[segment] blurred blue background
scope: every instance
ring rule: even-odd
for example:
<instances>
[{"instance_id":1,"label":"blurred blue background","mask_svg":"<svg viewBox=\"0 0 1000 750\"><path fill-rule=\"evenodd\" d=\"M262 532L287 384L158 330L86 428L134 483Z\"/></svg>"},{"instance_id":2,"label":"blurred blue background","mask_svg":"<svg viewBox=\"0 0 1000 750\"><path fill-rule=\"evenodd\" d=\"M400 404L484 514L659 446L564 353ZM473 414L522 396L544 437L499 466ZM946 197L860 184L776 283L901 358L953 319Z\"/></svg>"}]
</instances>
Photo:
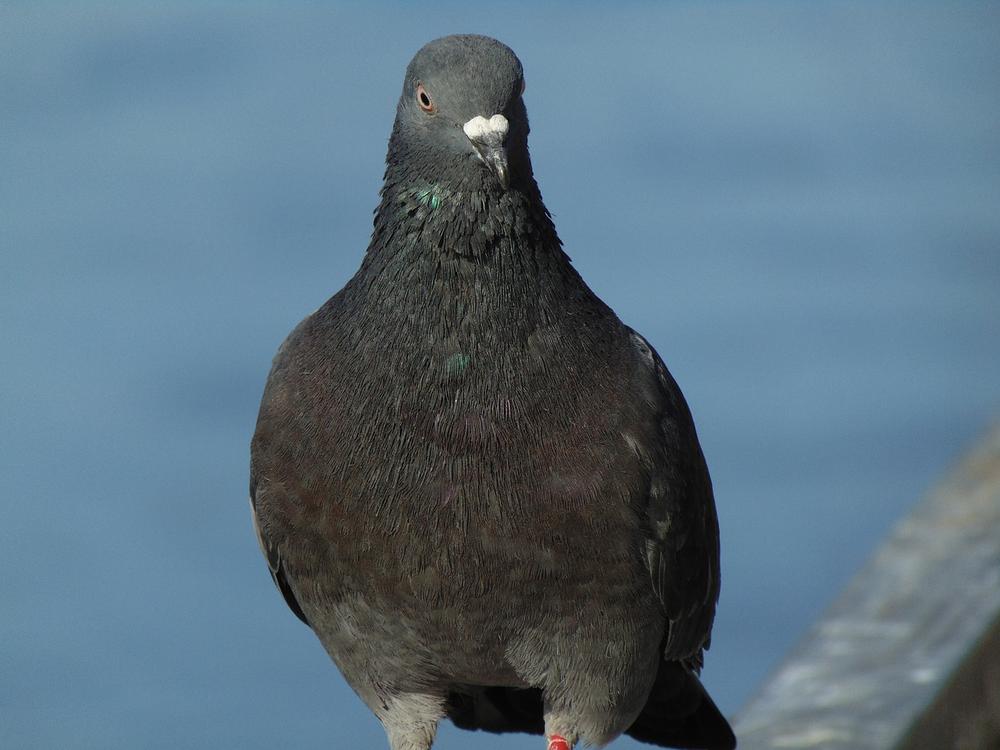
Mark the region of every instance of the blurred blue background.
<instances>
[{"instance_id":1,"label":"blurred blue background","mask_svg":"<svg viewBox=\"0 0 1000 750\"><path fill-rule=\"evenodd\" d=\"M569 253L593 289L657 347L688 395L714 477L723 535L724 587L705 680L725 711L734 713L900 517L997 415L1000 404L1000 7L995 4L688 2L683 3L515 5L11 4L0 5L0 330L2 425L0 433L0 746L7 748L384 748L383 732L272 587L252 534L246 500L248 445L271 356L287 331L349 279L365 250L404 65L424 41L447 33L473 31L504 39L525 62L535 172ZM478 736L483 750L542 747L524 736ZM448 725L437 747L458 749L471 739Z\"/></svg>"}]
</instances>

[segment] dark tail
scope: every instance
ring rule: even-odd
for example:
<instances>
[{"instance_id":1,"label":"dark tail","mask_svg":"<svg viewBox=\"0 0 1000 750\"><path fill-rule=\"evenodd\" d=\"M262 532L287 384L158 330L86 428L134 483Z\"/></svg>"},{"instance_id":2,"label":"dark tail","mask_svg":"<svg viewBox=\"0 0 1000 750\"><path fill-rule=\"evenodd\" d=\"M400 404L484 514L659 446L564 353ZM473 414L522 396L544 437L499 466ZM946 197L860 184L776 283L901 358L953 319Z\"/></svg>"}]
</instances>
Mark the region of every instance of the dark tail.
<instances>
[{"instance_id":1,"label":"dark tail","mask_svg":"<svg viewBox=\"0 0 1000 750\"><path fill-rule=\"evenodd\" d=\"M519 689L503 687L488 687L464 686L448 696L447 715L458 728L496 732L521 732L541 735L544 729L542 693L540 689Z\"/></svg>"},{"instance_id":2,"label":"dark tail","mask_svg":"<svg viewBox=\"0 0 1000 750\"><path fill-rule=\"evenodd\" d=\"M679 663L664 661L661 665L646 705L626 734L640 741L664 747L698 750L735 750L736 739L730 726L696 676Z\"/></svg>"},{"instance_id":3,"label":"dark tail","mask_svg":"<svg viewBox=\"0 0 1000 750\"><path fill-rule=\"evenodd\" d=\"M640 741L664 747L698 750L734 750L737 742L729 725L696 676L678 663L664 661L661 665L646 705L626 734ZM447 709L448 716L458 728L496 732L519 732L542 734L544 728L542 695L539 689L518 689L503 687L464 686L449 695Z\"/></svg>"}]
</instances>

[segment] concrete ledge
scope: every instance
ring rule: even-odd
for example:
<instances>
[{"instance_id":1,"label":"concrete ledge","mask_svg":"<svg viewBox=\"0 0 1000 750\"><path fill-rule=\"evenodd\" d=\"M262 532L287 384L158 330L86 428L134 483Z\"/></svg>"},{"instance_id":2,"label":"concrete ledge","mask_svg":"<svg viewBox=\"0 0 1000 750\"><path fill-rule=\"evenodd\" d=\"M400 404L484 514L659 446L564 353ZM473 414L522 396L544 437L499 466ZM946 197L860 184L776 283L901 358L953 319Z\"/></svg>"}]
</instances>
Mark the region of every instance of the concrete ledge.
<instances>
[{"instance_id":1,"label":"concrete ledge","mask_svg":"<svg viewBox=\"0 0 1000 750\"><path fill-rule=\"evenodd\" d=\"M953 474L892 531L887 540L795 651L740 713L735 724L741 750L788 748L872 750L916 750L920 748L976 750L1000 747L1000 427L994 429Z\"/></svg>"}]
</instances>

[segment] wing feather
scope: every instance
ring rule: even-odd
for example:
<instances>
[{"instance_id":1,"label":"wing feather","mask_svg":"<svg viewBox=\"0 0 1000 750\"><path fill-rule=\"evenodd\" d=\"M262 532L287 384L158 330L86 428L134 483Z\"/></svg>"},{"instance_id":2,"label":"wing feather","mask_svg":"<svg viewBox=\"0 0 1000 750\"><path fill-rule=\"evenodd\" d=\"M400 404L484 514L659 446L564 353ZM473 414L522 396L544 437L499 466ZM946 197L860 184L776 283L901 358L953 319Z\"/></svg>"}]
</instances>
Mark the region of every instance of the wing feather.
<instances>
[{"instance_id":1,"label":"wing feather","mask_svg":"<svg viewBox=\"0 0 1000 750\"><path fill-rule=\"evenodd\" d=\"M664 654L667 659L683 661L699 669L703 650L709 646L711 629L720 587L719 564L719 532L711 481L688 406L678 386L657 353L640 334L632 332L633 343L655 380L659 428L651 454L658 457L651 470L646 506L648 523L645 551L652 584L667 616L668 625L664 643Z\"/></svg>"},{"instance_id":2,"label":"wing feather","mask_svg":"<svg viewBox=\"0 0 1000 750\"><path fill-rule=\"evenodd\" d=\"M265 557L272 579L292 612L304 623L310 625L294 593L284 568L279 546L271 542L263 531L258 511L256 499L256 491L257 487L255 482L255 486L251 488L250 503L253 526L260 548Z\"/></svg>"}]
</instances>

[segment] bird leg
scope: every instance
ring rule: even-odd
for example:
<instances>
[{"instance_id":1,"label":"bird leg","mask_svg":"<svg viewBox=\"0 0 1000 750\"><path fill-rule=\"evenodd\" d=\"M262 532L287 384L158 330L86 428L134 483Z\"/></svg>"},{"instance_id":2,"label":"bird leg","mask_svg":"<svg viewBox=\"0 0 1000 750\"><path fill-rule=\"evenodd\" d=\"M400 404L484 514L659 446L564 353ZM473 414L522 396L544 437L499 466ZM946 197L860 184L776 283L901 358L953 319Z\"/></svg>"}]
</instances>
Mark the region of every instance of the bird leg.
<instances>
[{"instance_id":1,"label":"bird leg","mask_svg":"<svg viewBox=\"0 0 1000 750\"><path fill-rule=\"evenodd\" d=\"M565 738L558 734L554 734L549 737L548 750L572 750L570 743Z\"/></svg>"},{"instance_id":2,"label":"bird leg","mask_svg":"<svg viewBox=\"0 0 1000 750\"><path fill-rule=\"evenodd\" d=\"M400 693L388 699L376 708L376 714L382 722L387 734L391 750L430 750L435 736L438 722L444 713L444 701L440 696L414 693Z\"/></svg>"}]
</instances>

